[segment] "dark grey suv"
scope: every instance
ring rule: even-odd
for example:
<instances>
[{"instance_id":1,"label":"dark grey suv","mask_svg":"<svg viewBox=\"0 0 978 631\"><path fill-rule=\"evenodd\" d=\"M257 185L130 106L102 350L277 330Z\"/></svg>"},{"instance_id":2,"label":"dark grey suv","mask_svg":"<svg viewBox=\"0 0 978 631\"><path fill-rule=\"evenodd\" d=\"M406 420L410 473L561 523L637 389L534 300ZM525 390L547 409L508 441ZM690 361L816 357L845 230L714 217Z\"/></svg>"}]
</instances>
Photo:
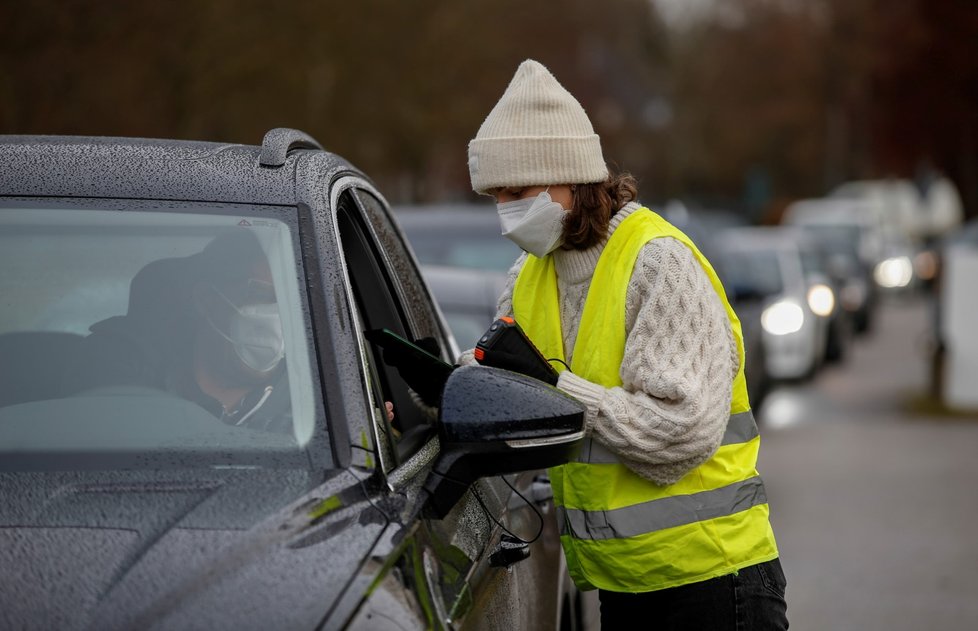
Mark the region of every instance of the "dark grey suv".
<instances>
[{"instance_id":1,"label":"dark grey suv","mask_svg":"<svg viewBox=\"0 0 978 631\"><path fill-rule=\"evenodd\" d=\"M0 557L0 629L62 629L571 628L576 606L565 576L548 487L539 470L569 460L582 434L583 406L545 384L503 370L452 365L455 349L385 201L362 173L300 132L282 129L267 133L261 147L142 139L0 136Z\"/></svg>"}]
</instances>

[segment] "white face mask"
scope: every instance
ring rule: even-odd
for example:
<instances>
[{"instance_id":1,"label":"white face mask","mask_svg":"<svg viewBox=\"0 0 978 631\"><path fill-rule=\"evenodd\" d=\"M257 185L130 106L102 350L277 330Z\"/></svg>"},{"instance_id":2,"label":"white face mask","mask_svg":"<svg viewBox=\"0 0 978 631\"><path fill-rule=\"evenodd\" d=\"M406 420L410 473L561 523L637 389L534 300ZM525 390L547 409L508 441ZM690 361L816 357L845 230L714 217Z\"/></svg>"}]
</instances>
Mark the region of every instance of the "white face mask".
<instances>
[{"instance_id":1,"label":"white face mask","mask_svg":"<svg viewBox=\"0 0 978 631\"><path fill-rule=\"evenodd\" d=\"M236 354L243 363L254 371L262 373L272 371L284 357L284 337L278 307L276 303L246 305L239 308L219 291L217 293L234 309L227 334L214 325L218 333L233 345Z\"/></svg>"},{"instance_id":2,"label":"white face mask","mask_svg":"<svg viewBox=\"0 0 978 631\"><path fill-rule=\"evenodd\" d=\"M567 211L558 203L554 202L546 190L533 198L522 199L497 205L503 236L511 240L524 250L540 258L545 256L560 246L563 240L563 221Z\"/></svg>"}]
</instances>

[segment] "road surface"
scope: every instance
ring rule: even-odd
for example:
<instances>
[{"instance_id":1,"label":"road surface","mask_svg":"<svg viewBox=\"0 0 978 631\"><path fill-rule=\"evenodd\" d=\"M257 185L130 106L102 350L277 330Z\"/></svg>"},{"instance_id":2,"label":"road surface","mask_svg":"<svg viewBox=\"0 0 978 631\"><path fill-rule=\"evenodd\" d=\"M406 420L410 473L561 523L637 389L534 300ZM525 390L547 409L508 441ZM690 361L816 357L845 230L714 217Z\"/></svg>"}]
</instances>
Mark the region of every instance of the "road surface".
<instances>
[{"instance_id":1,"label":"road surface","mask_svg":"<svg viewBox=\"0 0 978 631\"><path fill-rule=\"evenodd\" d=\"M876 329L868 337L859 339L845 365L825 369L811 384L778 389L759 412L763 440L759 468L766 481L774 525L788 582L789 619L793 630L861 630L978 629L978 417L918 413L928 385L928 317L925 303L918 299L884 303Z\"/></svg>"}]
</instances>

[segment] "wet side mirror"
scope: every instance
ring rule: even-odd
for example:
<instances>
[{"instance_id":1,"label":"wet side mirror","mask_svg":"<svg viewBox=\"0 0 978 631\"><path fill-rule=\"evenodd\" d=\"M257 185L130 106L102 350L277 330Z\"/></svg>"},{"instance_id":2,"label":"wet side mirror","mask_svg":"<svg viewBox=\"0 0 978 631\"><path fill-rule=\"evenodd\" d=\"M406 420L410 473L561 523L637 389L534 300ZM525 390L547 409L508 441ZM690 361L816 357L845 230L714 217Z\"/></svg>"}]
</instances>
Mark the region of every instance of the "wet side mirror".
<instances>
[{"instance_id":1,"label":"wet side mirror","mask_svg":"<svg viewBox=\"0 0 978 631\"><path fill-rule=\"evenodd\" d=\"M446 383L442 398L439 417L440 453L425 484L430 497L426 509L429 516L440 519L446 515L474 481L480 477L512 473L564 464L577 455L583 434L585 406L572 397L543 382L514 372L482 366L464 366L454 370Z\"/></svg>"}]
</instances>

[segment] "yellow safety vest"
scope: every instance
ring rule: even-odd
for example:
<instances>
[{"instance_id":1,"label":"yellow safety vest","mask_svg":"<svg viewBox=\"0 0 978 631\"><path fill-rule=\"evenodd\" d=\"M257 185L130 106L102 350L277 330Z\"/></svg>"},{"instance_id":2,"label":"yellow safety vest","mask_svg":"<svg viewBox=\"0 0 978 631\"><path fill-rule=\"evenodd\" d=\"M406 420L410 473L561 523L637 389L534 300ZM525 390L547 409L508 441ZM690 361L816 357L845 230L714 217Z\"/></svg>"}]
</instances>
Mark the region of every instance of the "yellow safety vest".
<instances>
[{"instance_id":1,"label":"yellow safety vest","mask_svg":"<svg viewBox=\"0 0 978 631\"><path fill-rule=\"evenodd\" d=\"M620 592L646 592L692 583L727 574L778 557L764 486L755 467L760 439L750 407L743 370L743 344L740 324L712 267L686 235L645 207L625 218L611 236L598 261L586 299L570 368L575 374L608 388L622 385L620 371L626 340L625 319L627 287L641 248L652 239L671 236L689 247L707 274L726 309L737 344L740 364L733 386L730 418L720 447L712 457L673 484L661 487L631 472L599 441L588 437L577 461L549 469L569 572L580 589L602 589ZM545 357L564 359L556 273L552 255L541 259L529 254L516 282L513 297L514 317Z\"/></svg>"}]
</instances>

